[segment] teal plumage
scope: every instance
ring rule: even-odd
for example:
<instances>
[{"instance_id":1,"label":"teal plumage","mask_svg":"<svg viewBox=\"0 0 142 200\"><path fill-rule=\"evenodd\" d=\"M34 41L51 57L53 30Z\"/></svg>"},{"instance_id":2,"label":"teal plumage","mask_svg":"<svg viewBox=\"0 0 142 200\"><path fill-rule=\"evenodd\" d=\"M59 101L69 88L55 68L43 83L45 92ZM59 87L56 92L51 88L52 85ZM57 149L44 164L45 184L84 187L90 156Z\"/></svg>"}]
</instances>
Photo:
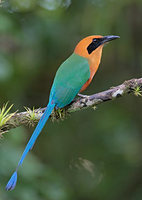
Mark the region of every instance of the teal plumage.
<instances>
[{"instance_id":1,"label":"teal plumage","mask_svg":"<svg viewBox=\"0 0 142 200\"><path fill-rule=\"evenodd\" d=\"M90 76L90 71L88 61L87 59L78 55L74 53L60 66L60 67L57 72L51 90L50 100L51 98L55 103L58 108L61 108L69 104L73 100L80 90L85 83L86 83Z\"/></svg>"},{"instance_id":2,"label":"teal plumage","mask_svg":"<svg viewBox=\"0 0 142 200\"><path fill-rule=\"evenodd\" d=\"M55 106L58 108L61 108L69 104L73 100L87 80L89 79L90 75L88 60L74 53L60 66L60 67L57 72L51 90L49 100L49 102L45 111L39 122L32 135L22 155L17 167L15 171L11 177L6 187L6 190L12 190L15 188L17 180L17 173L18 169L22 164L27 154L32 148L36 140L50 115Z\"/></svg>"}]
</instances>

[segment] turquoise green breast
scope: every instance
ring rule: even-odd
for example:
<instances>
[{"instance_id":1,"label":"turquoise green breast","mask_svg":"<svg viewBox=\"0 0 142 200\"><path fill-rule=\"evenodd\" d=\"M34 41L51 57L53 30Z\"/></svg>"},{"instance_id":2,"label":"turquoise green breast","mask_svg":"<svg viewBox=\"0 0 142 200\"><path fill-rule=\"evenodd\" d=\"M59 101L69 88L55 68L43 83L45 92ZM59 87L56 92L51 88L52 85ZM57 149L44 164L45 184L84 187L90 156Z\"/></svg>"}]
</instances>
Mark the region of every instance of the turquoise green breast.
<instances>
[{"instance_id":1,"label":"turquoise green breast","mask_svg":"<svg viewBox=\"0 0 142 200\"><path fill-rule=\"evenodd\" d=\"M50 98L51 99L55 102L57 107L61 108L67 105L72 101L89 78L90 76L90 72L89 67L88 60L74 53L63 63L62 63L57 72L51 89Z\"/></svg>"}]
</instances>

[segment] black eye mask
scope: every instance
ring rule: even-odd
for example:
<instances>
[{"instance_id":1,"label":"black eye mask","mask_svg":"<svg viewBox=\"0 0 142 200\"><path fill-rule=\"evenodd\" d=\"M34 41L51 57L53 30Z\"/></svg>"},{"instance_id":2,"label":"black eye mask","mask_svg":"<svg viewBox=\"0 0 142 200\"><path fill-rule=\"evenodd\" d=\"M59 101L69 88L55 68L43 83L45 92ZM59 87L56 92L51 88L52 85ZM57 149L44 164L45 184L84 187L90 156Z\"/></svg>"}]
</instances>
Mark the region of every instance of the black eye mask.
<instances>
[{"instance_id":1,"label":"black eye mask","mask_svg":"<svg viewBox=\"0 0 142 200\"><path fill-rule=\"evenodd\" d=\"M90 54L97 48L102 44L103 44L103 38L95 38L92 40L92 44L91 42L90 44L87 48L88 53Z\"/></svg>"}]
</instances>

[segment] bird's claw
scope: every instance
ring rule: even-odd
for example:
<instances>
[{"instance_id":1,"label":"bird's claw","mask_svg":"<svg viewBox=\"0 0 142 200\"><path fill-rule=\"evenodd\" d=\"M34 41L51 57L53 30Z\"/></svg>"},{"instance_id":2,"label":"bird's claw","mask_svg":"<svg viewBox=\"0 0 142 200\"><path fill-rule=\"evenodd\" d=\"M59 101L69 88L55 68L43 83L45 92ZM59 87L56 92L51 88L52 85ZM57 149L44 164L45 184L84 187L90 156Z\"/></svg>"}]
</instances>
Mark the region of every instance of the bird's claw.
<instances>
[{"instance_id":1,"label":"bird's claw","mask_svg":"<svg viewBox=\"0 0 142 200\"><path fill-rule=\"evenodd\" d=\"M89 98L89 96L87 95L83 95L79 93L78 92L78 96L81 97L85 98Z\"/></svg>"}]
</instances>

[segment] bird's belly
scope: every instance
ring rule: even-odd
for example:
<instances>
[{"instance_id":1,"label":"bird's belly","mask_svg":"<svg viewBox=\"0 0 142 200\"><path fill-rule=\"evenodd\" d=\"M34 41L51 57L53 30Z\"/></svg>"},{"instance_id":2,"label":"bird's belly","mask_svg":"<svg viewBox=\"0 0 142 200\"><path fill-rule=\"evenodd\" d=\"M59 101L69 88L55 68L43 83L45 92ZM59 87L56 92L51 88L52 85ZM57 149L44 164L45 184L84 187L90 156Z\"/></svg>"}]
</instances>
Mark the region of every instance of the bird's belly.
<instances>
[{"instance_id":1,"label":"bird's belly","mask_svg":"<svg viewBox=\"0 0 142 200\"><path fill-rule=\"evenodd\" d=\"M92 60L91 64L90 62L90 68L89 66L90 70L90 77L85 84L84 84L79 92L81 92L85 90L90 84L99 66L99 61L94 60L96 61Z\"/></svg>"}]
</instances>

